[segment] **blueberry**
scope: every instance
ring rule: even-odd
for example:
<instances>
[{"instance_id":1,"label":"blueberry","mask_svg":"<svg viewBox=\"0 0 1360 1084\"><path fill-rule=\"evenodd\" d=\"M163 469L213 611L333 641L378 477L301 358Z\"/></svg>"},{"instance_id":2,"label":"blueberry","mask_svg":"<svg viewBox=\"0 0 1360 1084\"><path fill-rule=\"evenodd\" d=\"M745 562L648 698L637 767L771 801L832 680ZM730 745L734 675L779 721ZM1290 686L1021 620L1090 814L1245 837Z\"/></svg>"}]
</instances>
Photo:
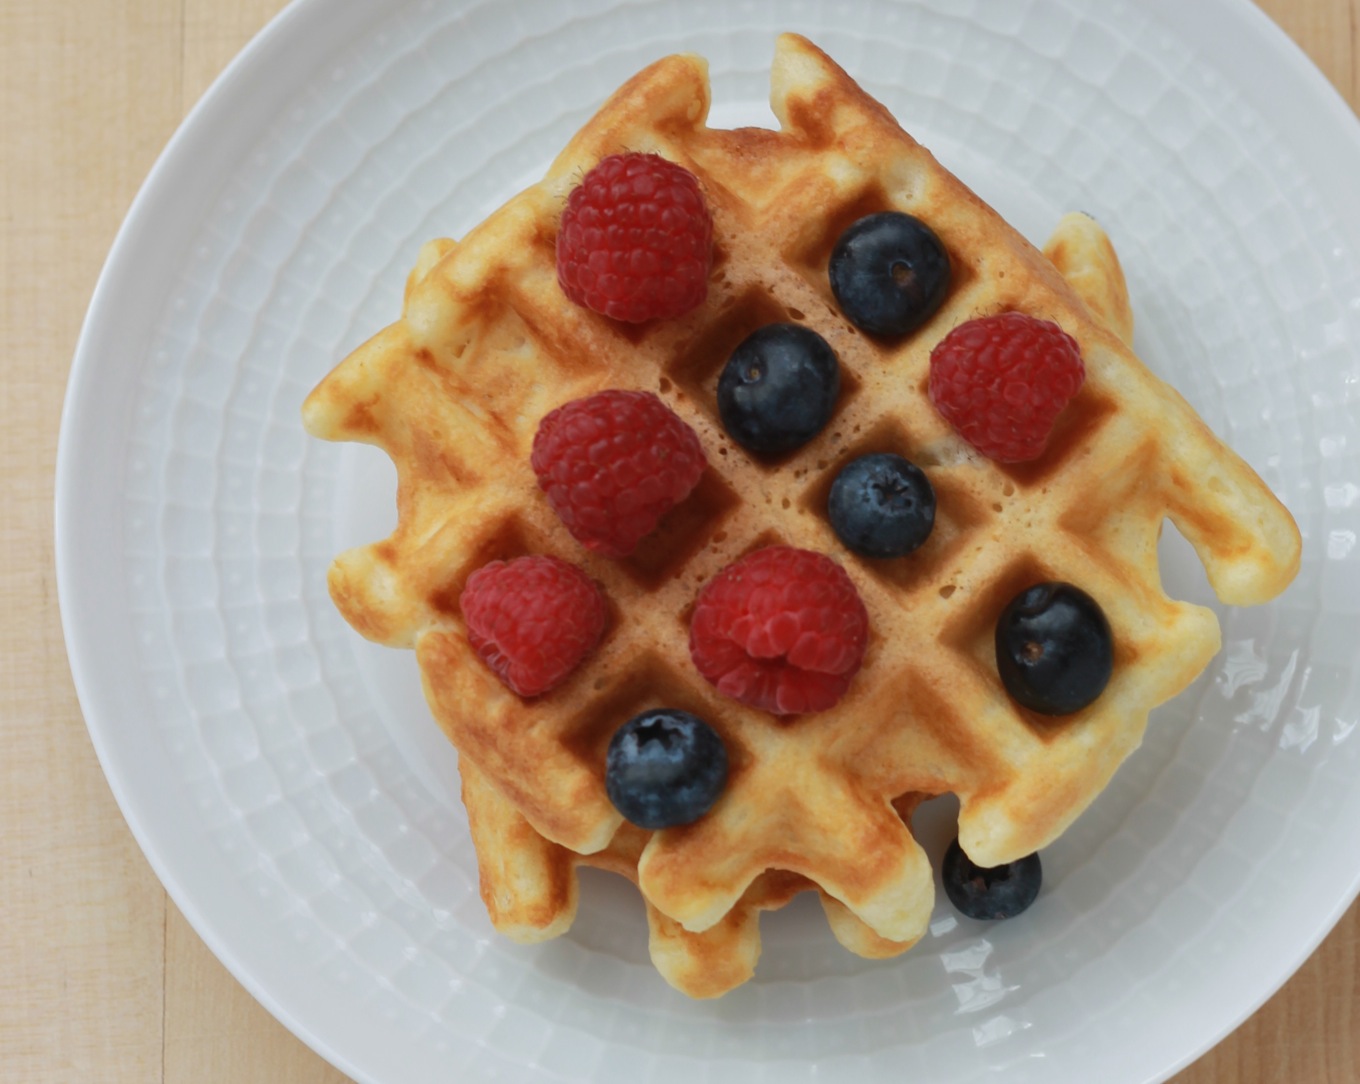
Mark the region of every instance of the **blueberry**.
<instances>
[{"instance_id":1,"label":"blueberry","mask_svg":"<svg viewBox=\"0 0 1360 1084\"><path fill-rule=\"evenodd\" d=\"M818 333L797 324L771 324L754 331L735 349L722 372L718 385L718 406L723 425L733 440L756 454L771 455L793 451L814 437L830 419L840 391L839 363L833 350Z\"/></svg>"},{"instance_id":2,"label":"blueberry","mask_svg":"<svg viewBox=\"0 0 1360 1084\"><path fill-rule=\"evenodd\" d=\"M936 234L923 221L905 213L890 211L865 216L851 225L839 238L829 260L829 282L844 315L862 330L880 336L903 336L919 327L939 308L949 289L951 274L949 256Z\"/></svg>"},{"instance_id":3,"label":"blueberry","mask_svg":"<svg viewBox=\"0 0 1360 1084\"><path fill-rule=\"evenodd\" d=\"M1107 620L1098 604L1087 593L1068 583L1052 582L1035 585L1021 592L1008 604L997 623L995 638L997 665L1004 687L1018 704L1046 715L1065 715L1086 707L1100 695L1111 676L1113 664L1113 637Z\"/></svg>"},{"instance_id":4,"label":"blueberry","mask_svg":"<svg viewBox=\"0 0 1360 1084\"><path fill-rule=\"evenodd\" d=\"M606 791L612 803L627 820L645 829L658 829L691 823L705 814L721 794L727 780L728 758L723 741L707 723L690 713L674 709L656 709L639 714L620 727L611 740L606 757Z\"/></svg>"},{"instance_id":5,"label":"blueberry","mask_svg":"<svg viewBox=\"0 0 1360 1084\"><path fill-rule=\"evenodd\" d=\"M933 528L935 512L935 495L927 476L909 460L891 453L877 453L859 457L842 468L832 485L828 501L829 520L840 541L854 553L871 558L891 558L908 554L924 543Z\"/></svg>"},{"instance_id":6,"label":"blueberry","mask_svg":"<svg viewBox=\"0 0 1360 1084\"><path fill-rule=\"evenodd\" d=\"M995 920L1013 917L1027 909L1036 899L1042 883L1042 869L1039 855L1034 853L1002 866L990 868L979 867L969 859L955 838L945 854L942 869L943 888L956 909L969 918Z\"/></svg>"}]
</instances>

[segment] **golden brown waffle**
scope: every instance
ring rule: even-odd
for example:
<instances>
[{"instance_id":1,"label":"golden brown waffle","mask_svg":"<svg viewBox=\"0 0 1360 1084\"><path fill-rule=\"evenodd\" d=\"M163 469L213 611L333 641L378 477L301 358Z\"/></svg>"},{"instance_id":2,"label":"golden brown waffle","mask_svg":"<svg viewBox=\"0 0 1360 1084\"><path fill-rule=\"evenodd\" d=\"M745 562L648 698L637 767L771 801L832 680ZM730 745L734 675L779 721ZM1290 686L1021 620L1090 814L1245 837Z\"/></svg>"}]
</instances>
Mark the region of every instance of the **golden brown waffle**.
<instances>
[{"instance_id":1,"label":"golden brown waffle","mask_svg":"<svg viewBox=\"0 0 1360 1084\"><path fill-rule=\"evenodd\" d=\"M1298 568L1299 536L1291 518L1251 470L1130 352L1131 316L1113 249L1089 218L1066 218L1042 255L900 129L894 119L809 41L785 34L774 57L771 102L782 129L709 130L707 66L696 56L667 57L628 81L569 144L540 184L515 197L462 240L427 244L409 281L403 317L347 358L306 400L304 422L314 436L378 444L397 464L399 525L389 539L339 555L328 580L337 606L360 633L383 644L416 648L431 709L457 748L487 908L499 929L522 941L560 934L575 914L575 865L586 861L634 878L648 903L654 962L671 983L696 997L718 994L749 977L759 950L758 913L815 886L838 938L854 952L877 957L905 949L922 935L933 905L933 872L908 827L921 796L957 793L961 845L979 865L1003 864L1048 844L1089 804L1141 738L1150 709L1185 688L1219 648L1213 612L1167 598L1158 579L1157 538L1168 516L1196 549L1221 600L1234 604L1262 603L1283 589ZM690 665L687 617L699 588L736 557L776 541L831 554L848 569L872 622L865 666L831 711L782 720L722 697ZM714 216L715 258L708 301L680 320L623 326L570 303L556 286L555 229L567 193L601 157L624 150L656 152L698 175ZM610 387L655 391L698 432L711 464L697 488L627 560L601 558L576 544L541 497L528 461L538 420L560 404ZM1088 375L1040 460L1002 467L974 454L936 413L925 394L930 349L957 323L1010 309L1057 322L1080 344ZM468 575L488 560L551 553L580 565L602 585L614 612L604 643L564 685L531 702L511 694L469 648L456 600ZM812 443L776 463L759 462L726 438L716 414L716 376L737 343L758 326L788 319L816 328L839 354L843 389L834 419ZM1054 720L1019 710L1001 688L991 650L996 616L1019 588L1050 578L1075 583L1099 600L1115 634L1115 673L1101 698L1080 713ZM924 219L946 244L955 271L949 298L926 326L902 342L884 345L854 330L838 312L826 279L827 258L838 235L859 216L891 208ZM727 790L695 824L649 833L624 824L604 793L604 750L615 728L639 710L676 706L705 718L724 738L732 760ZM862 561L840 547L823 512L837 467L861 453L896 450L926 470L937 494L936 528L920 551L893 562Z\"/></svg>"}]
</instances>

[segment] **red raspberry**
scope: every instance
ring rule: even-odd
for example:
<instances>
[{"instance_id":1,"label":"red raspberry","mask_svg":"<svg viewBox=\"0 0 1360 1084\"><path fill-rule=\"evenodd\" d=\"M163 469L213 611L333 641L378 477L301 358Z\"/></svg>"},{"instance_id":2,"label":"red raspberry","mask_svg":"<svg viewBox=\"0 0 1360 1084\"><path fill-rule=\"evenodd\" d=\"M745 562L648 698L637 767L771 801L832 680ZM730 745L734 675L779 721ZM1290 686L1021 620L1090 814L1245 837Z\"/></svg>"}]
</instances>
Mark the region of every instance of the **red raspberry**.
<instances>
[{"instance_id":1,"label":"red raspberry","mask_svg":"<svg viewBox=\"0 0 1360 1084\"><path fill-rule=\"evenodd\" d=\"M1006 463L1035 459L1043 452L1057 417L1084 382L1085 370L1077 343L1057 325L1016 312L971 320L953 329L933 350L930 358L929 396L940 413L977 451L995 461Z\"/></svg>"},{"instance_id":2,"label":"red raspberry","mask_svg":"<svg viewBox=\"0 0 1360 1084\"><path fill-rule=\"evenodd\" d=\"M615 559L629 555L640 540L654 529L662 515L691 493L708 463L695 432L652 393L611 390L570 402L543 417L535 438L530 462L549 503L572 535L585 546Z\"/></svg>"},{"instance_id":3,"label":"red raspberry","mask_svg":"<svg viewBox=\"0 0 1360 1084\"><path fill-rule=\"evenodd\" d=\"M472 648L510 690L523 697L537 696L560 684L598 644L603 634L607 613L604 596L595 582L576 566L553 556L527 556L508 561L493 561L473 572L460 595L460 604Z\"/></svg>"},{"instance_id":4,"label":"red raspberry","mask_svg":"<svg viewBox=\"0 0 1360 1084\"><path fill-rule=\"evenodd\" d=\"M656 155L632 153L605 157L568 196L557 240L557 273L562 289L570 299L608 317L631 323L679 316L699 306L706 297L712 245L712 219L696 178L687 170Z\"/></svg>"},{"instance_id":5,"label":"red raspberry","mask_svg":"<svg viewBox=\"0 0 1360 1084\"><path fill-rule=\"evenodd\" d=\"M698 671L721 692L753 707L781 715L827 710L839 701L862 664L868 635L868 615L852 581L840 566L822 554L785 546L772 546L753 552L719 572L700 592L690 624L690 653Z\"/></svg>"}]
</instances>

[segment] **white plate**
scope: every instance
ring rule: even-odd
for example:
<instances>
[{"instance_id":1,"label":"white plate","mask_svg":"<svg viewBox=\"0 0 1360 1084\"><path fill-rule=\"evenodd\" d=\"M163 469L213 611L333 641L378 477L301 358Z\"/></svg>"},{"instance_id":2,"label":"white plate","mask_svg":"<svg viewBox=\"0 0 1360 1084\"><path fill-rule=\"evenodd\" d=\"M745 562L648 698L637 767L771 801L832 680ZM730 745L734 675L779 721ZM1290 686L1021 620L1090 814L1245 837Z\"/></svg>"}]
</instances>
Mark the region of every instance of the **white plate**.
<instances>
[{"instance_id":1,"label":"white plate","mask_svg":"<svg viewBox=\"0 0 1360 1084\"><path fill-rule=\"evenodd\" d=\"M305 1041L359 1080L383 1083L487 1079L780 1081L920 1079L1142 1082L1166 1077L1240 1022L1303 960L1355 895L1360 874L1360 703L1352 649L1360 596L1360 450L1354 421L1360 338L1360 140L1355 119L1307 62L1246 0L1146 3L749 0L389 3L379 0L300 0L243 53L189 118L146 183L107 261L76 356L59 449L57 536L61 600L73 669L93 740L128 822L181 910L242 982ZM395 316L404 276L421 240L460 233L537 172L613 87L652 58L688 48L711 58L720 123L762 117L774 34L805 31L1036 240L1065 209L1087 209L1107 223L1125 260L1140 321L1138 348L1254 464L1297 514L1306 542L1298 583L1269 608L1224 613L1226 648L1200 683L1154 717L1148 740L1090 812L1047 854L1045 895L1023 919L991 927L955 919L943 903L926 941L901 960L870 964L838 949L815 911L797 905L766 920L766 953L756 980L717 1004L688 1003L648 967L640 905L622 882L590 876L576 929L548 946L518 948L493 936L480 904L451 752L428 719L410 656L365 644L339 620L324 591L323 570L339 547L377 537L391 525L391 470L377 453L306 440L297 419L301 397L346 351ZM1167 581L1179 594L1205 599L1204 578L1182 547L1167 543ZM937 849L950 812L937 806L926 833Z\"/></svg>"}]
</instances>

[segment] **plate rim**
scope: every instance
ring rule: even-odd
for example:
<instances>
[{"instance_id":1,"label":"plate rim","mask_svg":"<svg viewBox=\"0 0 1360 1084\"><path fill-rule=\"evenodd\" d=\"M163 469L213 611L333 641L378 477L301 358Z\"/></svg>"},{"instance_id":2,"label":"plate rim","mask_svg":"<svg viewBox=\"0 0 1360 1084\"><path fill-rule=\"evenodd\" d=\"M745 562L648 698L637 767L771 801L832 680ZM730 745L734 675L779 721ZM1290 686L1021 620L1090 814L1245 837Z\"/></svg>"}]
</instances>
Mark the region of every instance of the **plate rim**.
<instances>
[{"instance_id":1,"label":"plate rim","mask_svg":"<svg viewBox=\"0 0 1360 1084\"><path fill-rule=\"evenodd\" d=\"M108 681L97 676L99 647L82 612L92 590L74 532L83 515L77 505L79 468L88 460L86 430L77 424L93 413L90 399L106 325L118 323L116 294L148 244L166 193L174 192L177 176L188 171L201 175L202 166L191 166L204 132L216 133L253 98L277 98L277 72L291 73L289 92L296 92L328 56L350 43L357 28L391 13L380 0L289 0L226 65L177 125L145 176L117 231L96 280L75 345L60 416L54 476L53 535L58 607L70 672L87 734L122 817L164 890L197 935L234 978L284 1027L324 1060L361 1084L383 1084L368 1063L382 1048L346 1052L291 1008L306 999L280 997L278 978L266 982L221 918L210 917L169 856L176 829L148 815L146 798L133 794L112 735L119 715L106 709ZM263 94L267 80L254 78L266 73L276 78L270 94ZM210 207L217 189L192 202ZM154 338L154 320L149 320L144 339ZM122 525L114 512L110 535ZM242 126L258 138L259 125Z\"/></svg>"}]
</instances>

